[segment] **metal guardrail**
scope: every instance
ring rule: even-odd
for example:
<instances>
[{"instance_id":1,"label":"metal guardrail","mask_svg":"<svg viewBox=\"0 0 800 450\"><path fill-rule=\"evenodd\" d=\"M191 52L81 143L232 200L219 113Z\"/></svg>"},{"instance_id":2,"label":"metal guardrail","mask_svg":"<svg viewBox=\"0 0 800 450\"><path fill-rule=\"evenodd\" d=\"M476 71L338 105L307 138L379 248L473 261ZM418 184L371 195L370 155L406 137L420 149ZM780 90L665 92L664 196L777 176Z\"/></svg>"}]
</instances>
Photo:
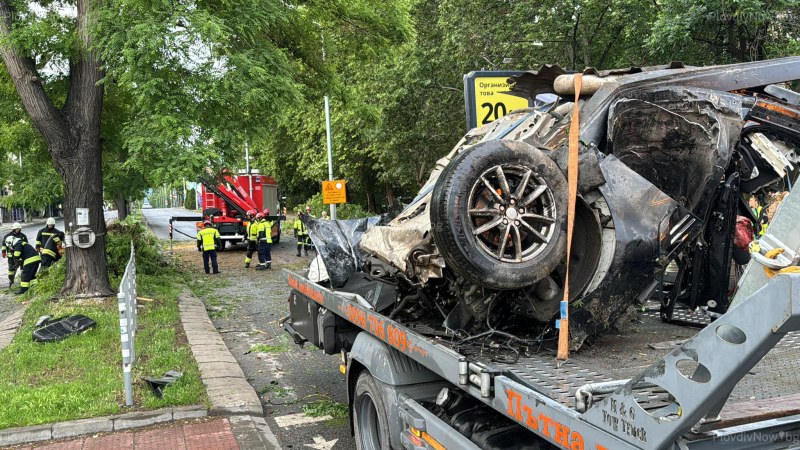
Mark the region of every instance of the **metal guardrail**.
<instances>
[{"instance_id":1,"label":"metal guardrail","mask_svg":"<svg viewBox=\"0 0 800 450\"><path fill-rule=\"evenodd\" d=\"M126 401L127 406L133 406L131 369L136 359L134 340L138 326L137 313L137 302L135 256L135 251L133 242L131 242L131 255L119 287L118 302L120 326L122 359L124 378Z\"/></svg>"}]
</instances>

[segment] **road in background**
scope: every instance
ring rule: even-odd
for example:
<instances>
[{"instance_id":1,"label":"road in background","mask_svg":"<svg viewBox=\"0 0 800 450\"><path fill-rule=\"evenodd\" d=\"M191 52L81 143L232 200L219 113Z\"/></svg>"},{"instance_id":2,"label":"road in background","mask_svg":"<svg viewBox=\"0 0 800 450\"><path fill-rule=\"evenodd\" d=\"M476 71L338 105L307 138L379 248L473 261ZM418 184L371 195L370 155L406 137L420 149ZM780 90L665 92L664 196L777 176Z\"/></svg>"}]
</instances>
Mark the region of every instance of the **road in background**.
<instances>
[{"instance_id":1,"label":"road in background","mask_svg":"<svg viewBox=\"0 0 800 450\"><path fill-rule=\"evenodd\" d=\"M187 210L183 208L155 208L151 209L143 209L141 210L150 228L158 239L169 240L169 218L179 216L183 217L190 216L195 216L200 220L203 218L201 212ZM173 234L173 240L178 241L191 241L196 239L197 230L194 222L179 222L175 221L173 225L175 231Z\"/></svg>"}]
</instances>

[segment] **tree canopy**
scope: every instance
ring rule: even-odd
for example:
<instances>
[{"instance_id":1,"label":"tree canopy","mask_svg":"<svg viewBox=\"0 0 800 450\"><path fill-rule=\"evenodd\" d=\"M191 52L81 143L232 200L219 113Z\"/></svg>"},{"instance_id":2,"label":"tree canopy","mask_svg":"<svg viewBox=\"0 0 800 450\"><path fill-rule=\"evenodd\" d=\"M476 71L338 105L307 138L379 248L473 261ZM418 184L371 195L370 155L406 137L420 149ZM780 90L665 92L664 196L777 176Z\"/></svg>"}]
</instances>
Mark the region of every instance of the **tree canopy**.
<instances>
[{"instance_id":1,"label":"tree canopy","mask_svg":"<svg viewBox=\"0 0 800 450\"><path fill-rule=\"evenodd\" d=\"M455 144L464 131L463 75L473 70L523 70L553 63L574 71L590 66L603 69L681 60L689 64L716 64L776 57L800 53L798 0L724 2L720 0L591 0L527 2L487 0L441 0L317 1L237 0L226 2L116 0L92 3L88 30L94 38L92 48L102 65L105 93L101 137L106 200L141 198L148 188L185 179L194 180L208 165L242 169L245 144L250 145L255 167L276 177L292 203L301 203L319 191L319 181L328 177L323 96L330 96L335 177L348 179L351 200L373 211L401 196L411 196L425 179L434 162ZM45 90L57 106L66 102L76 54L76 1L39 1L5 0L16 19L5 43L33 56ZM38 209L62 196L65 189L48 165L47 143L36 133L6 71L0 69L0 153L22 155L23 169L8 163L0 167L3 177L20 187L8 202Z\"/></svg>"}]
</instances>

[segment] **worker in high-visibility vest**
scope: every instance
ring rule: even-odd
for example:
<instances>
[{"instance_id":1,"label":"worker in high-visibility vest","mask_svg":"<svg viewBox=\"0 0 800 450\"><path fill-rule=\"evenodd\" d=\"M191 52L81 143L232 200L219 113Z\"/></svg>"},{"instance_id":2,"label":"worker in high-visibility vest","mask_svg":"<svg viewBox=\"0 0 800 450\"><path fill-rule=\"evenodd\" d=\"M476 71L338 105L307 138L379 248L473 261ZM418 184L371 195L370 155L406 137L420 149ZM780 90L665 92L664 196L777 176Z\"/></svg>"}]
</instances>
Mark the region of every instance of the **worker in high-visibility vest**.
<instances>
[{"instance_id":1,"label":"worker in high-visibility vest","mask_svg":"<svg viewBox=\"0 0 800 450\"><path fill-rule=\"evenodd\" d=\"M258 250L259 264L256 269L259 270L271 269L271 256L272 234L272 230L273 222L265 218L270 214L270 209L266 209L261 213L262 217L258 231Z\"/></svg>"},{"instance_id":2,"label":"worker in high-visibility vest","mask_svg":"<svg viewBox=\"0 0 800 450\"><path fill-rule=\"evenodd\" d=\"M765 234L768 227L769 220L767 216L765 208L759 204L758 200L755 195L750 197L749 202L749 206L753 215L755 218L754 228L755 238L758 239Z\"/></svg>"},{"instance_id":3,"label":"worker in high-visibility vest","mask_svg":"<svg viewBox=\"0 0 800 450\"><path fill-rule=\"evenodd\" d=\"M40 253L42 258L41 263L42 268L47 268L62 258L63 248L64 233L57 230L58 232L49 237L40 249Z\"/></svg>"},{"instance_id":4,"label":"worker in high-visibility vest","mask_svg":"<svg viewBox=\"0 0 800 450\"><path fill-rule=\"evenodd\" d=\"M27 236L21 231L22 227L20 223L14 222L12 226L12 230L4 236L2 243L2 257L7 258L8 260L8 270L9 288L14 283L17 267L16 261L13 255L13 242L17 237L27 244L28 241Z\"/></svg>"},{"instance_id":5,"label":"worker in high-visibility vest","mask_svg":"<svg viewBox=\"0 0 800 450\"><path fill-rule=\"evenodd\" d=\"M311 243L307 228L302 219L303 214L299 213L294 225L294 232L297 239L297 256L301 257L301 250L305 250L305 255L308 256L308 250L311 246ZM306 217L313 218L311 214L311 207L306 205Z\"/></svg>"},{"instance_id":6,"label":"worker in high-visibility vest","mask_svg":"<svg viewBox=\"0 0 800 450\"><path fill-rule=\"evenodd\" d=\"M257 251L258 241L257 235L259 226L256 217L256 211L254 210L247 211L248 224L246 228L247 249L245 259L245 268L249 268L252 258L253 253Z\"/></svg>"},{"instance_id":7,"label":"worker in high-visibility vest","mask_svg":"<svg viewBox=\"0 0 800 450\"><path fill-rule=\"evenodd\" d=\"M217 248L221 248L221 237L217 229L213 227L211 221L204 221L204 228L197 233L197 245L198 251L202 251L203 255L203 260L205 273L207 274L211 273L209 269L209 260L210 258L214 274L220 273L217 261Z\"/></svg>"},{"instance_id":8,"label":"worker in high-visibility vest","mask_svg":"<svg viewBox=\"0 0 800 450\"><path fill-rule=\"evenodd\" d=\"M24 294L36 281L35 277L40 265L41 257L35 248L20 238L13 238L12 245L16 265L15 269L22 268L21 277L20 289L16 294Z\"/></svg>"},{"instance_id":9,"label":"worker in high-visibility vest","mask_svg":"<svg viewBox=\"0 0 800 450\"><path fill-rule=\"evenodd\" d=\"M63 235L62 231L55 229L56 221L53 217L49 217L46 222L46 226L38 231L36 239L35 247L38 252L44 243L45 244L49 238L57 234Z\"/></svg>"}]
</instances>

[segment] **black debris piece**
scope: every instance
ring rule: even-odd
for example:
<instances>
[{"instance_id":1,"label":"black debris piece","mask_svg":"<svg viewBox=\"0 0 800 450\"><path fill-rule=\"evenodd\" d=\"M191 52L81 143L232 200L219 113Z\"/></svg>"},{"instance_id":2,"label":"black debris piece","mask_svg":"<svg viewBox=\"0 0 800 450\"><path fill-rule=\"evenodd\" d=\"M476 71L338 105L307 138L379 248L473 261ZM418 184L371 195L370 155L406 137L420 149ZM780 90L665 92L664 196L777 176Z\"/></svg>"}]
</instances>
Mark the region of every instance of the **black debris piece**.
<instances>
[{"instance_id":1,"label":"black debris piece","mask_svg":"<svg viewBox=\"0 0 800 450\"><path fill-rule=\"evenodd\" d=\"M84 315L79 314L55 319L51 319L46 316L41 317L37 322L38 329L33 332L33 339L38 342L54 342L62 340L72 335L79 334L94 328L97 324L94 320Z\"/></svg>"},{"instance_id":2,"label":"black debris piece","mask_svg":"<svg viewBox=\"0 0 800 450\"><path fill-rule=\"evenodd\" d=\"M182 377L183 373L178 371L170 370L165 373L163 377L159 378L149 377L143 377L143 379L150 387L158 398L163 398L163 389L167 386L173 383Z\"/></svg>"}]
</instances>

